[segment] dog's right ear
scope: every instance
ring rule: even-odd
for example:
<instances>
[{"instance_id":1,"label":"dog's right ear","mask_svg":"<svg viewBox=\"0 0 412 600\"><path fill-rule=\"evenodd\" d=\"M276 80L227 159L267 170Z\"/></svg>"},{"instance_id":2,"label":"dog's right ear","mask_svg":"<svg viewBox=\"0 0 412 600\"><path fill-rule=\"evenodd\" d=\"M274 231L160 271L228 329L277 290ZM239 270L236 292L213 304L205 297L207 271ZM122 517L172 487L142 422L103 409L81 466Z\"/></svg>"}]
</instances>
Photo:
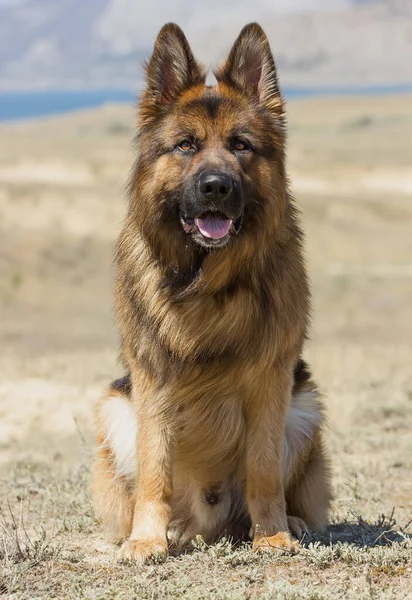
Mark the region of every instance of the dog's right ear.
<instances>
[{"instance_id":1,"label":"dog's right ear","mask_svg":"<svg viewBox=\"0 0 412 600\"><path fill-rule=\"evenodd\" d=\"M206 74L202 66L196 62L187 40L182 30L176 24L168 23L162 27L156 40L152 56L146 67L146 87L141 104L141 120L146 122L167 108L184 90L197 84L204 83L206 78Z\"/></svg>"}]
</instances>

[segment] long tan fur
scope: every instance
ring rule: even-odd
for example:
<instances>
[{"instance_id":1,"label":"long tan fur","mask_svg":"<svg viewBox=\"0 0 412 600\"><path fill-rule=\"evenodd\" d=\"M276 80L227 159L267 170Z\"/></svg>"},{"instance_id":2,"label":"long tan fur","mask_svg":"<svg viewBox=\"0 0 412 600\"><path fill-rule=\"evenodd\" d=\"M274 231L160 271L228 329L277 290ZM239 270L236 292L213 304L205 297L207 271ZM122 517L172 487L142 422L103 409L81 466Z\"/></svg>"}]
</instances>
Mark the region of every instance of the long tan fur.
<instances>
[{"instance_id":1,"label":"long tan fur","mask_svg":"<svg viewBox=\"0 0 412 600\"><path fill-rule=\"evenodd\" d=\"M166 555L169 543L184 544L200 533L208 542L225 533L237 537L252 536L254 547L294 548L290 533L299 538L307 530L325 526L330 498L329 470L322 443L323 410L321 400L304 362L300 358L308 326L309 290L302 254L302 237L296 209L288 190L285 168L285 121L283 100L278 87L275 65L266 36L257 24L246 25L217 74L217 86L206 87L204 69L196 63L182 30L170 23L160 31L147 72L147 86L140 103L137 142L138 156L131 180L129 209L117 247L116 311L121 338L121 354L127 375L114 383L97 408L98 449L93 474L93 490L97 513L114 542L124 542L119 556L143 562L155 555ZM243 194L242 226L218 248L203 247L177 215L189 185L206 169L230 172ZM246 149L232 143L240 134L251 140Z\"/></svg>"}]
</instances>

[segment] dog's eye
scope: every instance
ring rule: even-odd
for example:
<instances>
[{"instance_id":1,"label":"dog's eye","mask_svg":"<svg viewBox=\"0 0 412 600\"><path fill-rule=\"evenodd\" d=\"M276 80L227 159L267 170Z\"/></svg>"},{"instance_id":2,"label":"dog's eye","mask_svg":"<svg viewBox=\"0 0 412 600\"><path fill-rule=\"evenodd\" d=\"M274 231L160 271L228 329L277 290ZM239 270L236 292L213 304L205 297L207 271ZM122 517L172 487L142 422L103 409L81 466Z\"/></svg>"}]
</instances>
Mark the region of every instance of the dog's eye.
<instances>
[{"instance_id":1,"label":"dog's eye","mask_svg":"<svg viewBox=\"0 0 412 600\"><path fill-rule=\"evenodd\" d=\"M250 146L243 140L239 139L235 139L233 142L232 146L233 150L241 152L250 149Z\"/></svg>"},{"instance_id":2,"label":"dog's eye","mask_svg":"<svg viewBox=\"0 0 412 600\"><path fill-rule=\"evenodd\" d=\"M182 151L185 152L189 152L189 151L194 149L194 148L193 144L189 141L188 140L184 140L178 144L178 148Z\"/></svg>"}]
</instances>

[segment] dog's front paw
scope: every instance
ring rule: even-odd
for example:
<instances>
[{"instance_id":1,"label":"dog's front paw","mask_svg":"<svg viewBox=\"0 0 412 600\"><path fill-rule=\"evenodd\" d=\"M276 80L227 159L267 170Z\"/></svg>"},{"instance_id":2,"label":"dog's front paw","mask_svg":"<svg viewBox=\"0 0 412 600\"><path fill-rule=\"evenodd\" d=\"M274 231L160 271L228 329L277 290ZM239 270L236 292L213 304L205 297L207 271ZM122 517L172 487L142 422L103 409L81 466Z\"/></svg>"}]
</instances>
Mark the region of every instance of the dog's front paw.
<instances>
[{"instance_id":1,"label":"dog's front paw","mask_svg":"<svg viewBox=\"0 0 412 600\"><path fill-rule=\"evenodd\" d=\"M125 560L132 561L140 565L142 565L148 562L160 562L164 561L168 554L167 542L160 539L152 540L129 539L121 547L118 558L122 561Z\"/></svg>"},{"instance_id":2,"label":"dog's front paw","mask_svg":"<svg viewBox=\"0 0 412 600\"><path fill-rule=\"evenodd\" d=\"M256 551L267 550L283 550L289 553L295 554L298 550L298 543L291 538L289 532L280 532L276 534L271 536L267 536L260 534L255 534L253 541L252 549Z\"/></svg>"}]
</instances>

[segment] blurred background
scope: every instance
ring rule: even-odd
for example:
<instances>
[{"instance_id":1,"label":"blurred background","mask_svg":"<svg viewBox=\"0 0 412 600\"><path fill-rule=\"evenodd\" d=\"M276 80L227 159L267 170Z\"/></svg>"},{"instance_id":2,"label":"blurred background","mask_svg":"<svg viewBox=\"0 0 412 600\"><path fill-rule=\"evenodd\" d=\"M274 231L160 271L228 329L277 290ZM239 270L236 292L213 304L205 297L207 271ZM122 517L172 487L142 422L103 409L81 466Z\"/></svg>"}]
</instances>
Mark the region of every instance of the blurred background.
<instances>
[{"instance_id":1,"label":"blurred background","mask_svg":"<svg viewBox=\"0 0 412 600\"><path fill-rule=\"evenodd\" d=\"M46 498L41 490L55 485L63 470L77 496L70 510L83 522L71 538L86 544L97 531L90 518L86 524L86 484L77 488L79 468L88 471L93 435L93 402L120 371L117 362L117 337L112 315L112 251L126 208L125 185L133 159L134 104L142 84L141 61L149 56L158 30L169 19L181 24L198 58L211 67L221 61L244 23L258 20L267 32L276 57L282 89L286 95L289 124L288 171L305 230L308 267L313 286L313 327L305 353L326 398L330 424L328 442L333 458L335 497L332 519L341 523L352 510L367 520L393 510L401 526L412 517L412 439L412 17L411 0L186 0L142 2L135 0L0 0L0 470L10 486L2 491L13 504L33 490L31 501L45 515L66 514L67 502L60 506L51 492Z\"/></svg>"},{"instance_id":2,"label":"blurred background","mask_svg":"<svg viewBox=\"0 0 412 600\"><path fill-rule=\"evenodd\" d=\"M291 92L311 92L315 89L325 92L376 91L410 89L411 83L411 28L412 5L409 0L258 0L252 3L248 0L210 0L206 2L184 0L143 2L130 0L0 0L0 90L4 92L48 92L48 96L33 96L30 103L22 106L22 98L14 96L0 99L0 117L27 116L73 107L70 103L94 103L109 99L127 100L138 90L142 77L140 66L142 60L148 56L157 32L162 24L170 20L178 22L190 37L194 51L207 65L216 65L246 22L256 19L263 24L271 40L283 84ZM78 91L83 91L83 98L78 97ZM64 97L55 93L65 91Z\"/></svg>"}]
</instances>

